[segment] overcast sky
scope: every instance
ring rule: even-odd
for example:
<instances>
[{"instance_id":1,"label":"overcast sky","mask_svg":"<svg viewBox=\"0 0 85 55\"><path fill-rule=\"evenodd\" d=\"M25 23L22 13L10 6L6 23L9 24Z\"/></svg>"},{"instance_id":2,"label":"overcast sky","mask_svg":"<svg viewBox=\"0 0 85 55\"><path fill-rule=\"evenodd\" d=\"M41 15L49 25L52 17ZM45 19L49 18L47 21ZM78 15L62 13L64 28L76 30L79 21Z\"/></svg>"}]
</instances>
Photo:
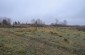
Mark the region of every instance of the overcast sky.
<instances>
[{"instance_id":1,"label":"overcast sky","mask_svg":"<svg viewBox=\"0 0 85 55\"><path fill-rule=\"evenodd\" d=\"M60 20L61 21L66 19L67 20L69 24L79 24L84 25L85 23L85 0L0 0L0 17L8 17L13 19L11 20L17 21L18 20L22 22L30 22L30 20L35 18L35 19L39 18L46 22L46 23L50 23L55 22L55 20L56 18Z\"/></svg>"}]
</instances>

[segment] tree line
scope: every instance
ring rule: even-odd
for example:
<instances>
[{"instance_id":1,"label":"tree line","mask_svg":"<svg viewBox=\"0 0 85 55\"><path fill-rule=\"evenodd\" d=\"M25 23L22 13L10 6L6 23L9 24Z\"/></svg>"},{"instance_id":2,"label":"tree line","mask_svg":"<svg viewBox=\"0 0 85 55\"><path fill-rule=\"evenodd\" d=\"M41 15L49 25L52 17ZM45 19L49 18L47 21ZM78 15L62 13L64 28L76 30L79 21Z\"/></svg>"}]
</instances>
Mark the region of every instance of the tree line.
<instances>
[{"instance_id":1,"label":"tree line","mask_svg":"<svg viewBox=\"0 0 85 55\"><path fill-rule=\"evenodd\" d=\"M45 24L45 22L40 19L33 19L32 18L31 23L22 23L18 21L11 22L13 21L11 19L6 17L2 17L1 19L0 17L0 27L2 28L7 27L5 28L11 27L9 28L14 27L20 27L18 28L23 27L27 27L25 26L30 27L28 26L37 27L44 27L48 26L52 27L50 26L59 27L68 27L75 28L81 31L85 31L85 26L73 25L68 25L68 24L67 20L63 20L63 22L61 22L57 19L55 19L55 22L50 24L50 25Z\"/></svg>"},{"instance_id":2,"label":"tree line","mask_svg":"<svg viewBox=\"0 0 85 55\"><path fill-rule=\"evenodd\" d=\"M48 24L44 24L46 23L40 19L33 19L32 18L31 23L22 23L18 21L11 22L13 21L9 18L5 17L1 18L0 19L0 26L4 26L2 27L7 26L20 26L25 25L36 26L43 27L41 26L46 26ZM57 19L55 19L55 22L50 24L49 26L66 26L67 24L67 20L63 20L63 22L59 22L59 20Z\"/></svg>"}]
</instances>

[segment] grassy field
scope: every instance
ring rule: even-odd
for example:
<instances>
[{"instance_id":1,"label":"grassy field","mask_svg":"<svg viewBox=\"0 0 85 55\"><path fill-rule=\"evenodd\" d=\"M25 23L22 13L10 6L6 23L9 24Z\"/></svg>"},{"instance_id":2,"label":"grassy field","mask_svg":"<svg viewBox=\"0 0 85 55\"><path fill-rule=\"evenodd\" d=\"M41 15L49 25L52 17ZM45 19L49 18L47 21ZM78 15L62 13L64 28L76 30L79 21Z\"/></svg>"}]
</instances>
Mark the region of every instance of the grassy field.
<instances>
[{"instance_id":1,"label":"grassy field","mask_svg":"<svg viewBox=\"0 0 85 55\"><path fill-rule=\"evenodd\" d=\"M57 27L58 28L54 27L39 27L37 28L31 27L27 28L0 28L0 55L85 55L85 32L81 31L76 30L78 29L61 28Z\"/></svg>"}]
</instances>

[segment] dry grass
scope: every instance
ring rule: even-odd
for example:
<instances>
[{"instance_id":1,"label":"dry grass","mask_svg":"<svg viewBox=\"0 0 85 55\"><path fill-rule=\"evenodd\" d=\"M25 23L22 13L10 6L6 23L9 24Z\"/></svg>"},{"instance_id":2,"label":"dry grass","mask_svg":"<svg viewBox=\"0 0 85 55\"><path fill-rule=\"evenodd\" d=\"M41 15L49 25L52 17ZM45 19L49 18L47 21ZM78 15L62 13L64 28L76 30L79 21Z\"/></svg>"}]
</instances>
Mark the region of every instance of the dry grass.
<instances>
[{"instance_id":1,"label":"dry grass","mask_svg":"<svg viewBox=\"0 0 85 55\"><path fill-rule=\"evenodd\" d=\"M85 32L76 30L76 29L74 30L66 28L60 28L52 27L54 28L48 27L36 27L38 28L32 27L28 27L30 28L0 28L0 55L85 55L85 43L84 45L85 41Z\"/></svg>"}]
</instances>

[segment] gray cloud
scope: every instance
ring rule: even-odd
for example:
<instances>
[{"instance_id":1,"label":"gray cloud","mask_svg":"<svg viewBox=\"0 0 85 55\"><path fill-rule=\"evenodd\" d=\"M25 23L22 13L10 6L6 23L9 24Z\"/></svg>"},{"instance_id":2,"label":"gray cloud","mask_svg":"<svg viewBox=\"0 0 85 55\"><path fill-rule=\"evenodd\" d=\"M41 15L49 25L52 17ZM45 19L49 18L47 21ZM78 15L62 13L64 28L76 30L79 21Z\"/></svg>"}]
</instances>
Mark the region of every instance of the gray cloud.
<instances>
[{"instance_id":1,"label":"gray cloud","mask_svg":"<svg viewBox=\"0 0 85 55\"><path fill-rule=\"evenodd\" d=\"M85 18L85 3L84 5L85 1L85 0L0 0L0 16L2 17L6 16L4 17L9 17L13 19L14 20L19 20L23 22L27 22L25 21L30 20L34 18L40 18L48 23L54 22L54 19L58 18L58 19L62 21L63 20L65 19L68 20L69 24L85 24L85 20L84 22Z\"/></svg>"}]
</instances>

